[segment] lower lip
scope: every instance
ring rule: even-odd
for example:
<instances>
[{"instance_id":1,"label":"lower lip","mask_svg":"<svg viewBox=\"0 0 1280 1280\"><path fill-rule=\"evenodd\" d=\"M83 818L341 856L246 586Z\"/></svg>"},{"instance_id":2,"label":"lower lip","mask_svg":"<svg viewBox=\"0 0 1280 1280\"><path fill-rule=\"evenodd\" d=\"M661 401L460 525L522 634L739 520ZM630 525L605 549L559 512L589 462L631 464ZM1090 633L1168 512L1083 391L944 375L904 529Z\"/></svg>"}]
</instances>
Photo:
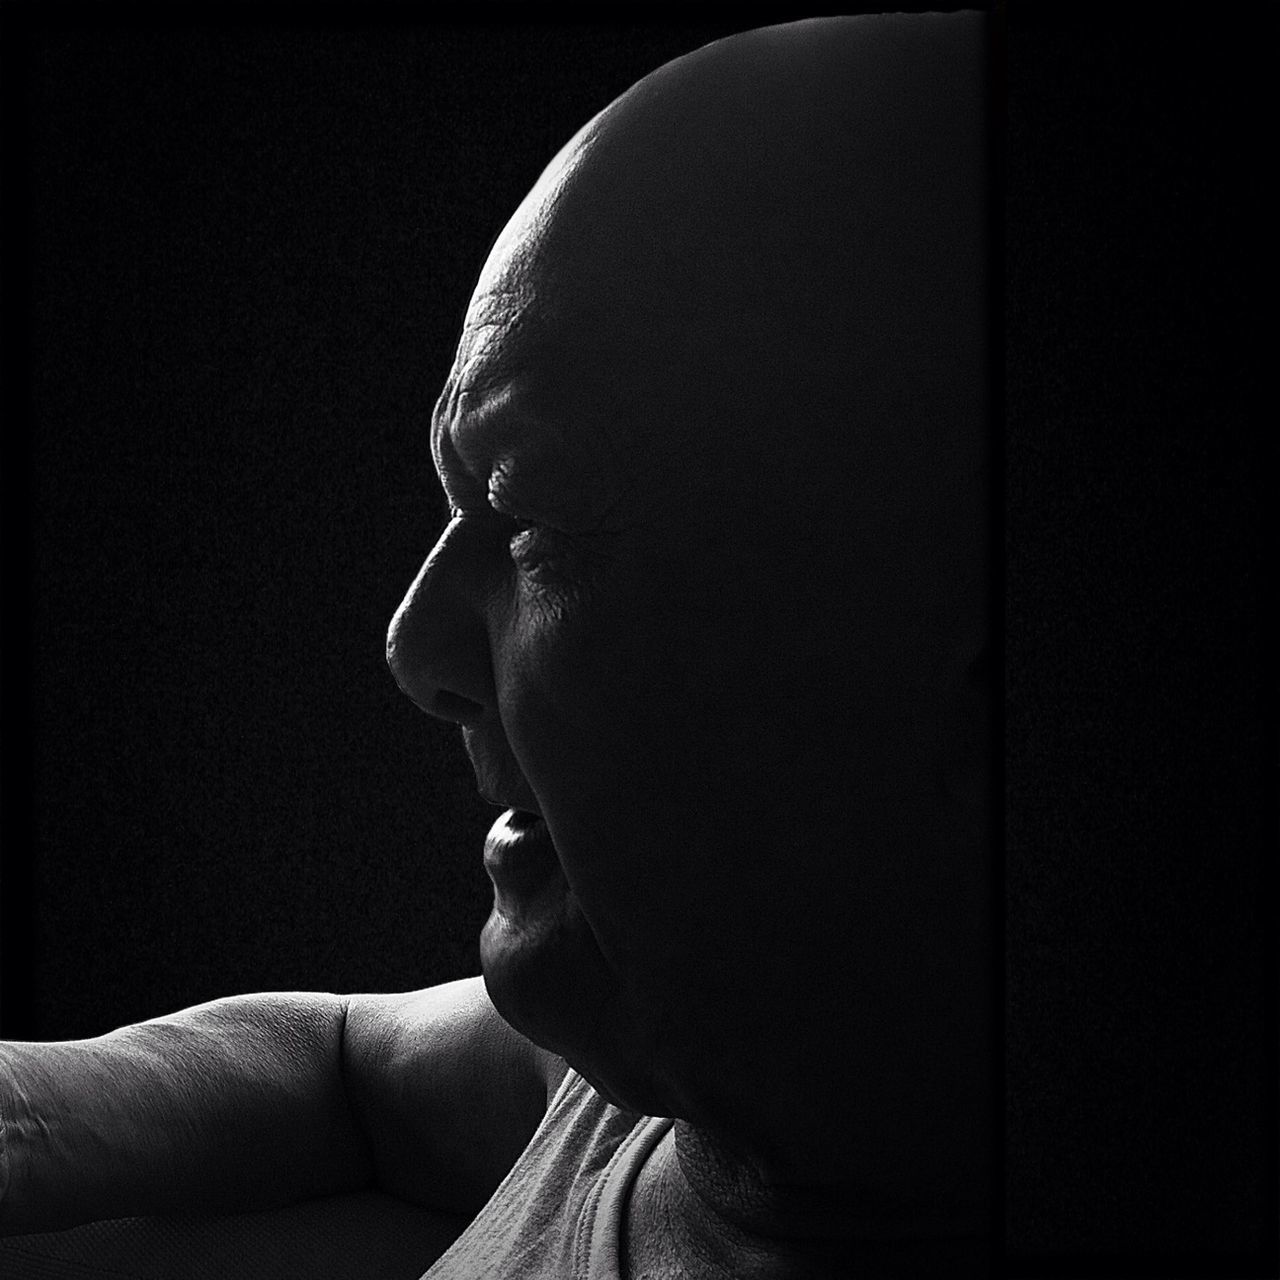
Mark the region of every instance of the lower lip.
<instances>
[{"instance_id":1,"label":"lower lip","mask_svg":"<svg viewBox=\"0 0 1280 1280\"><path fill-rule=\"evenodd\" d=\"M484 847L484 866L495 888L501 893L526 894L538 890L559 867L558 857L545 821L534 815L515 810L507 810L494 824L487 836Z\"/></svg>"}]
</instances>

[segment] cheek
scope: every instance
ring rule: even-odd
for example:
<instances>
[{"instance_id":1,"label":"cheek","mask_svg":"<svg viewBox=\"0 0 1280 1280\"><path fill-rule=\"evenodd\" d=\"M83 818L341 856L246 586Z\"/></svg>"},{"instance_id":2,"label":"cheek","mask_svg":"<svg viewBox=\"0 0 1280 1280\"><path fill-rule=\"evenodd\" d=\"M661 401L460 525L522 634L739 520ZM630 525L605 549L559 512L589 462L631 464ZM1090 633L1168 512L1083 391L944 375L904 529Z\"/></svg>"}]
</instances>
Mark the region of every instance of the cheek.
<instances>
[{"instance_id":1,"label":"cheek","mask_svg":"<svg viewBox=\"0 0 1280 1280\"><path fill-rule=\"evenodd\" d=\"M494 662L501 714L514 755L549 818L573 830L585 846L641 830L666 847L707 824L713 812L742 812L760 796L761 780L775 775L768 756L780 727L759 724L759 691L785 688L795 674L776 669L760 627L738 593L726 600L725 573L717 592L696 584L685 564L649 562L616 568L605 584L577 594L518 599ZM768 601L756 601L755 611L768 610ZM784 708L783 725L795 718Z\"/></svg>"},{"instance_id":2,"label":"cheek","mask_svg":"<svg viewBox=\"0 0 1280 1280\"><path fill-rule=\"evenodd\" d=\"M558 801L618 810L661 765L680 721L679 706L689 700L673 686L685 674L670 658L670 640L647 618L601 601L592 612L565 610L523 622L504 654L498 676L499 705L512 748L534 789Z\"/></svg>"},{"instance_id":3,"label":"cheek","mask_svg":"<svg viewBox=\"0 0 1280 1280\"><path fill-rule=\"evenodd\" d=\"M551 821L572 821L577 828L596 820L605 825L622 820L630 782L645 771L644 733L635 725L626 665L604 665L590 646L581 645L561 627L554 635L545 632L527 638L505 668L499 688L501 714L513 754Z\"/></svg>"},{"instance_id":4,"label":"cheek","mask_svg":"<svg viewBox=\"0 0 1280 1280\"><path fill-rule=\"evenodd\" d=\"M644 836L655 826L655 797L668 804L674 799L668 767L673 733L669 715L653 692L659 676L650 660L653 649L636 627L612 625L622 612L605 613L606 601L592 609L545 611L512 630L498 670L498 696L504 728L516 760L539 801L573 888L600 909L630 877L627 869L644 861Z\"/></svg>"}]
</instances>

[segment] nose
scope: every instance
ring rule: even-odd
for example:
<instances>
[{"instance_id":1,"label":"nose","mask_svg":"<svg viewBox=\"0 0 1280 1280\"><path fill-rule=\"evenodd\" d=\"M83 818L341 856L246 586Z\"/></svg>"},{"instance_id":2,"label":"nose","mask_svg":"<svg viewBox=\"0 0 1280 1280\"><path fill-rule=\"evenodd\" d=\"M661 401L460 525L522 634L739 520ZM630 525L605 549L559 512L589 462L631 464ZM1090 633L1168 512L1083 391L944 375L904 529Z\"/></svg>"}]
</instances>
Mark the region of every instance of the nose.
<instances>
[{"instance_id":1,"label":"nose","mask_svg":"<svg viewBox=\"0 0 1280 1280\"><path fill-rule=\"evenodd\" d=\"M480 719L493 701L493 685L488 634L482 610L475 605L468 587L470 577L461 518L455 518L444 531L414 580L389 625L386 644L387 661L399 687L423 712L467 727Z\"/></svg>"}]
</instances>

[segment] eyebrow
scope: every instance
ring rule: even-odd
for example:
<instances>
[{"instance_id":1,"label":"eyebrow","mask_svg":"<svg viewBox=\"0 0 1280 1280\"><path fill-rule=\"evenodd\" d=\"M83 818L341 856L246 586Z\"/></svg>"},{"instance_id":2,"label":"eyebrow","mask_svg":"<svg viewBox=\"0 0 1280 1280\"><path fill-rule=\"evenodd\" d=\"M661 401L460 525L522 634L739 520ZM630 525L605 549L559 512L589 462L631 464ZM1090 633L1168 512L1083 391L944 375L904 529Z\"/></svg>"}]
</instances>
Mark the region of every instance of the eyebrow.
<instances>
[{"instance_id":1,"label":"eyebrow","mask_svg":"<svg viewBox=\"0 0 1280 1280\"><path fill-rule=\"evenodd\" d=\"M532 419L530 414L518 404L519 395L509 379L496 377L489 384L457 391L455 378L450 378L433 408L431 420L431 452L437 475L452 507L466 506L466 500L487 499L488 480L493 464L515 444L526 458L534 452L527 431ZM465 397L473 402L464 406L460 403Z\"/></svg>"},{"instance_id":2,"label":"eyebrow","mask_svg":"<svg viewBox=\"0 0 1280 1280\"><path fill-rule=\"evenodd\" d=\"M542 417L530 409L526 392L515 386L513 377L500 377L487 384L456 391L447 385L432 413L433 457L436 452L434 440L439 439L464 469L474 474L515 443L523 453L540 452L554 435Z\"/></svg>"}]
</instances>

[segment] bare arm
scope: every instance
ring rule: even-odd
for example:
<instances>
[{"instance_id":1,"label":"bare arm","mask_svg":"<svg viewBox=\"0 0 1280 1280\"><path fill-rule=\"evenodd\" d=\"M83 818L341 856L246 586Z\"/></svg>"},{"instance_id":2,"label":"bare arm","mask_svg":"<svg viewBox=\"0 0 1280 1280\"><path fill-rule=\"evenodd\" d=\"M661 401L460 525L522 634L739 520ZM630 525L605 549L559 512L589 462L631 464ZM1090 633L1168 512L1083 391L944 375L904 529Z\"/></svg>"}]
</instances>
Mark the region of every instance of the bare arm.
<instances>
[{"instance_id":1,"label":"bare arm","mask_svg":"<svg viewBox=\"0 0 1280 1280\"><path fill-rule=\"evenodd\" d=\"M0 1158L0 1235L57 1229L104 1218L172 1213L260 1210L361 1188L377 1188L424 1207L471 1215L478 1209L530 1138L565 1067L510 1030L492 1009L477 978L405 995L343 997L297 993L232 997L87 1040L52 1043L0 1043L0 1109L4 1158Z\"/></svg>"},{"instance_id":2,"label":"bare arm","mask_svg":"<svg viewBox=\"0 0 1280 1280\"><path fill-rule=\"evenodd\" d=\"M534 1045L504 1022L491 1005L481 980L476 977L406 994L352 997L346 1027L346 1075L349 1096L372 1156L376 1186L416 1205L472 1216L480 1209L532 1137L567 1069L563 1060Z\"/></svg>"},{"instance_id":3,"label":"bare arm","mask_svg":"<svg viewBox=\"0 0 1280 1280\"><path fill-rule=\"evenodd\" d=\"M0 1233L58 1229L96 1219L191 1210L221 1212L267 1208L368 1185L373 1174L369 1149L351 1114L339 1065L347 1002L338 996L308 994L234 996L82 1041L0 1044L0 1107L9 1180L0 1203Z\"/></svg>"}]
</instances>

